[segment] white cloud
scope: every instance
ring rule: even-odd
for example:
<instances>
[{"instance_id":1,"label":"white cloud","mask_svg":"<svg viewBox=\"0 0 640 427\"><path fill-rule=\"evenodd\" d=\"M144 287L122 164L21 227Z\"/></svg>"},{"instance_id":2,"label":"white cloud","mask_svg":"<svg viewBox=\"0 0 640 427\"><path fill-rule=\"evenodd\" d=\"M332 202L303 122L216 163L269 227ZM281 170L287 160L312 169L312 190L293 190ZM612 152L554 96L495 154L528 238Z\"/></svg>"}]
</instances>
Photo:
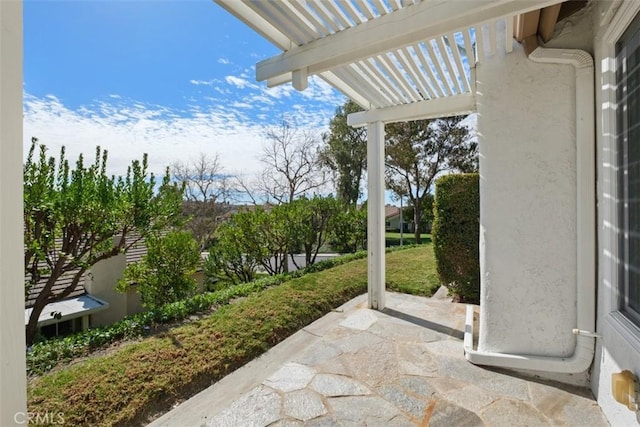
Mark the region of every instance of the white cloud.
<instances>
[{"instance_id":1,"label":"white cloud","mask_svg":"<svg viewBox=\"0 0 640 427\"><path fill-rule=\"evenodd\" d=\"M230 62L228 59L224 58L219 58L217 61L218 63L226 65L231 63Z\"/></svg>"},{"instance_id":2,"label":"white cloud","mask_svg":"<svg viewBox=\"0 0 640 427\"><path fill-rule=\"evenodd\" d=\"M80 152L92 159L97 145L109 151L109 173L123 175L132 160L142 158L143 153L148 153L150 170L157 174L162 174L166 166L177 160L185 161L201 152L219 154L228 173L255 172L261 167L256 157L262 146L262 125L252 123L230 111L203 111L180 116L163 107L150 105L141 108L141 104L111 104L103 103L72 110L53 97L37 98L25 92L24 137L25 153L32 136L38 137L40 142L48 146L50 155L57 155L62 144L67 148L67 158L75 160Z\"/></svg>"},{"instance_id":3,"label":"white cloud","mask_svg":"<svg viewBox=\"0 0 640 427\"><path fill-rule=\"evenodd\" d=\"M238 88L246 88L244 87L252 88L256 88L257 86L246 79L230 75L225 77L225 81L229 84L230 84Z\"/></svg>"},{"instance_id":4,"label":"white cloud","mask_svg":"<svg viewBox=\"0 0 640 427\"><path fill-rule=\"evenodd\" d=\"M271 88L242 77L228 75L224 79L190 80L191 85L201 86L183 98L187 104L178 109L145 103L117 94L110 94L104 98L72 109L53 93L39 97L24 92L24 138L25 154L32 136L38 137L40 142L48 146L50 155L56 156L63 144L67 150L67 158L75 160L80 153L92 160L97 145L109 151L109 173L123 175L132 160L141 159L144 152L148 153L150 170L158 175L164 174L165 167L178 160L186 161L202 152L219 155L228 173L252 176L264 168L258 159L261 153L265 126L279 124L284 117L298 125L319 134L325 131L336 107L344 102L344 97L319 78L311 77L307 91L300 93L289 84Z\"/></svg>"},{"instance_id":5,"label":"white cloud","mask_svg":"<svg viewBox=\"0 0 640 427\"><path fill-rule=\"evenodd\" d=\"M216 80L208 80L210 81L202 80L197 80L192 79L190 82L192 84L198 86L200 85L211 86L215 83L216 83Z\"/></svg>"}]
</instances>

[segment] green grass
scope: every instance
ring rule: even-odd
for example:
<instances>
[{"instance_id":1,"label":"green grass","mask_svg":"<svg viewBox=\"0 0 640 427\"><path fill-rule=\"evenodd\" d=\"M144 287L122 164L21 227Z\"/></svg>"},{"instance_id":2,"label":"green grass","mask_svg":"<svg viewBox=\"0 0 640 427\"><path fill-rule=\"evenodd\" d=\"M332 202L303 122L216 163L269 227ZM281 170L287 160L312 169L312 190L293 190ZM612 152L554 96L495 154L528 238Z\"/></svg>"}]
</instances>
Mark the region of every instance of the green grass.
<instances>
[{"instance_id":1,"label":"green grass","mask_svg":"<svg viewBox=\"0 0 640 427\"><path fill-rule=\"evenodd\" d=\"M63 413L67 425L120 425L143 424L149 416L169 409L176 400L188 398L264 352L293 333L350 299L366 291L367 268L366 259L351 262L331 269L294 279L223 307L204 319L173 328L164 333L120 348L104 356L95 356L30 381L28 397L29 411L40 413ZM437 288L432 247L426 245L386 254L388 290L429 295Z\"/></svg>"},{"instance_id":2,"label":"green grass","mask_svg":"<svg viewBox=\"0 0 640 427\"><path fill-rule=\"evenodd\" d=\"M400 232L385 232L386 245L387 247L392 246L400 246ZM403 245L411 245L415 244L415 238L413 233L403 233ZM421 244L432 243L431 234L422 233L421 236Z\"/></svg>"}]
</instances>

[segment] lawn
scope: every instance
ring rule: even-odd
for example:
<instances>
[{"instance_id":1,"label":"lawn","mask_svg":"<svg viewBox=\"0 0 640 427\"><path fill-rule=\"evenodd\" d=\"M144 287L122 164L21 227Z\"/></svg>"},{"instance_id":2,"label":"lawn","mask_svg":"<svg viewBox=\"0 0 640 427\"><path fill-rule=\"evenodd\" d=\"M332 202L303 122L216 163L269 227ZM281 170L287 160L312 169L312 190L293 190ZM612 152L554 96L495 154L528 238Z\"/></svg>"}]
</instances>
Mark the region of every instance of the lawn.
<instances>
[{"instance_id":1,"label":"lawn","mask_svg":"<svg viewBox=\"0 0 640 427\"><path fill-rule=\"evenodd\" d=\"M191 396L264 352L274 345L346 301L366 291L367 275L367 260L359 260L317 273L312 273L258 293L221 308L208 317L173 328L159 335L123 346L102 356L94 356L30 381L28 401L30 413L63 413L67 425L142 425L152 417L169 409L177 401ZM386 254L388 290L425 295L431 295L438 286L432 248L431 244Z\"/></svg>"},{"instance_id":2,"label":"lawn","mask_svg":"<svg viewBox=\"0 0 640 427\"><path fill-rule=\"evenodd\" d=\"M400 246L400 232L385 232L386 245L387 247L392 246ZM403 235L403 245L411 245L415 244L415 238L413 233L404 232ZM430 243L432 242L431 234L421 233L421 244Z\"/></svg>"}]
</instances>

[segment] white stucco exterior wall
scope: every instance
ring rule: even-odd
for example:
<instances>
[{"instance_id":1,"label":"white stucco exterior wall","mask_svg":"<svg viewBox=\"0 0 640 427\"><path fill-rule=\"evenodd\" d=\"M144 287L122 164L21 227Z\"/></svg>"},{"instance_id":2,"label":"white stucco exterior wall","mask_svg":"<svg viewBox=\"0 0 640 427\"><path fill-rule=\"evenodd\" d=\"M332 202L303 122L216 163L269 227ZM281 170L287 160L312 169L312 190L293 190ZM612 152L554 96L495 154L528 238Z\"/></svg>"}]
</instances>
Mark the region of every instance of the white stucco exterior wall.
<instances>
[{"instance_id":1,"label":"white stucco exterior wall","mask_svg":"<svg viewBox=\"0 0 640 427\"><path fill-rule=\"evenodd\" d=\"M534 63L526 58L521 46L516 44L513 54L491 56L477 67L477 99L480 154L481 226L480 246L481 268L481 300L480 333L478 347L479 351L548 356L571 356L576 342L571 330L576 327L577 206L576 181L575 72L572 66ZM590 19L587 15L589 25L586 34L577 32L554 47L583 48L590 38Z\"/></svg>"},{"instance_id":2,"label":"white stucco exterior wall","mask_svg":"<svg viewBox=\"0 0 640 427\"><path fill-rule=\"evenodd\" d=\"M0 425L5 426L26 424L26 372L25 349L24 308L24 287L22 217L22 66L22 3L18 1L1 1L0 6L0 313L2 324L0 339Z\"/></svg>"},{"instance_id":3,"label":"white stucco exterior wall","mask_svg":"<svg viewBox=\"0 0 640 427\"><path fill-rule=\"evenodd\" d=\"M126 266L126 256L124 252L95 264L87 274L85 281L87 290L89 294L94 296L109 303L109 308L100 312L91 315L91 326L102 326L109 325L124 318L128 313L128 294L119 292L115 288L119 279L122 278L124 270Z\"/></svg>"}]
</instances>

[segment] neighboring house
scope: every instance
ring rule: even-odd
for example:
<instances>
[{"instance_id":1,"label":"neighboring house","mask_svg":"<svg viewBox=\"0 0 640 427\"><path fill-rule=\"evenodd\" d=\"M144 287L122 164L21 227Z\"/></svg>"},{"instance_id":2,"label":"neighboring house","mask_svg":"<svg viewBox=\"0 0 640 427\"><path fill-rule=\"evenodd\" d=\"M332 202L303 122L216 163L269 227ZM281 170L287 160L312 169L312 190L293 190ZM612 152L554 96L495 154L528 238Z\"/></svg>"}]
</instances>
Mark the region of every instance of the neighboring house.
<instances>
[{"instance_id":1,"label":"neighboring house","mask_svg":"<svg viewBox=\"0 0 640 427\"><path fill-rule=\"evenodd\" d=\"M99 262L86 271L74 291L64 299L47 305L39 317L38 325L42 334L48 336L66 335L83 330L89 327L111 325L127 316L143 311L140 295L134 285L124 294L115 289L118 281L123 275L125 268L132 263L139 262L147 252L144 238L139 240L125 252ZM31 288L25 299L25 325L27 325L33 303L46 282L46 277ZM70 284L74 272L69 272L61 277L52 288L55 295L61 292ZM204 272L200 269L193 275L197 282L199 291L203 292Z\"/></svg>"},{"instance_id":2,"label":"neighboring house","mask_svg":"<svg viewBox=\"0 0 640 427\"><path fill-rule=\"evenodd\" d=\"M387 205L385 207L385 227L386 231L393 232L399 232L401 228L400 220L401 222L400 208L395 206ZM403 232L410 232L409 223L406 217L402 217L403 228Z\"/></svg>"},{"instance_id":3,"label":"neighboring house","mask_svg":"<svg viewBox=\"0 0 640 427\"><path fill-rule=\"evenodd\" d=\"M274 85L291 82L296 89L304 90L315 74L357 102L365 111L349 115L350 126L368 126L368 164L369 307L383 310L384 304L384 131L385 123L476 113L480 158L480 218L481 300L478 319L468 311L464 352L469 362L511 369L572 384L589 385L612 425L635 425L639 414L614 400L611 375L626 369L640 377L640 127L640 1L594 1L503 0L389 1L263 2L215 1L284 51L256 64L256 79Z\"/></svg>"},{"instance_id":4,"label":"neighboring house","mask_svg":"<svg viewBox=\"0 0 640 427\"><path fill-rule=\"evenodd\" d=\"M48 337L69 334L87 329L91 325L90 318L109 308L109 303L88 293L84 286L85 278L82 278L74 291L69 294L65 299L49 304L45 307L39 317L38 324L41 333ZM27 325L31 314L33 305L37 296L46 284L47 278L44 278L30 288L25 299L24 324ZM75 270L62 275L52 288L53 295L59 294L71 283Z\"/></svg>"}]
</instances>

